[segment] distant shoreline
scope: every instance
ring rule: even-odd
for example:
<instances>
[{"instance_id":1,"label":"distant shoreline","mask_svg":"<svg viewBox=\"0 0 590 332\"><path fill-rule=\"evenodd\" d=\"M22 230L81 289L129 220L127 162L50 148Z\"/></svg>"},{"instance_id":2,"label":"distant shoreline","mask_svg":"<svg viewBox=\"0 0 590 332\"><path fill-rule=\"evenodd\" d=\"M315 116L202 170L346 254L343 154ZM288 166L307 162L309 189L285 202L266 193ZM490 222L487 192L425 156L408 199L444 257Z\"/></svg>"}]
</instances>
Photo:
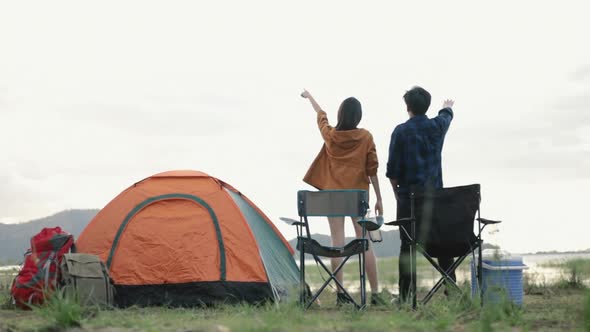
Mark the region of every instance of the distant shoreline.
<instances>
[{"instance_id":1,"label":"distant shoreline","mask_svg":"<svg viewBox=\"0 0 590 332\"><path fill-rule=\"evenodd\" d=\"M576 254L590 254L590 249L584 249L586 250L570 251L554 251L556 250L550 251L541 251L535 252L521 253L517 253L520 255L555 255Z\"/></svg>"}]
</instances>

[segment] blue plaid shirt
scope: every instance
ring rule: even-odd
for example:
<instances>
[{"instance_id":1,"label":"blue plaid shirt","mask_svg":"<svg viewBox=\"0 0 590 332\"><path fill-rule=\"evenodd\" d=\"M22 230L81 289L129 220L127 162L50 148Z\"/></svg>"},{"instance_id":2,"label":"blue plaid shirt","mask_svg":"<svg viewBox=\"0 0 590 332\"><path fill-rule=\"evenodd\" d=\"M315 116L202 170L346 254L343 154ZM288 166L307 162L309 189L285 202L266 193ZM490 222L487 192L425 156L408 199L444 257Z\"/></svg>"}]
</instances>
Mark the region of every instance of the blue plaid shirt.
<instances>
[{"instance_id":1,"label":"blue plaid shirt","mask_svg":"<svg viewBox=\"0 0 590 332\"><path fill-rule=\"evenodd\" d=\"M438 116L430 119L425 115L414 116L404 123L397 126L392 133L390 143L386 177L398 180L398 195L408 195L410 186L415 185L423 187L443 188L442 176L441 155L445 136L453 118L453 112L451 108L445 108L439 111Z\"/></svg>"}]
</instances>

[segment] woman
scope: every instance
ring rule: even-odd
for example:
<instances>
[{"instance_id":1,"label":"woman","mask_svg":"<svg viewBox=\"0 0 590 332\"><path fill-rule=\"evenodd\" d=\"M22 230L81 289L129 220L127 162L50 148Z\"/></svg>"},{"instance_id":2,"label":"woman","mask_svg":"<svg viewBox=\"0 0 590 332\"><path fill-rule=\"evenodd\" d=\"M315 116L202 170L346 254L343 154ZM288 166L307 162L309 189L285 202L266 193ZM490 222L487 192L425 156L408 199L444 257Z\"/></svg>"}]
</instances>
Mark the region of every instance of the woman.
<instances>
[{"instance_id":1,"label":"woman","mask_svg":"<svg viewBox=\"0 0 590 332\"><path fill-rule=\"evenodd\" d=\"M357 189L369 191L369 183L373 184L377 200L375 210L378 215L383 215L382 199L377 175L378 162L375 145L371 134L366 130L357 127L362 117L362 110L360 102L354 97L347 98L342 102L338 111L338 122L335 128L330 126L326 114L306 89L300 96L309 100L317 115L317 121L320 132L324 141L324 145L305 176L304 181L320 190L341 189ZM365 265L371 289L371 304L383 304L383 300L378 296L378 287L376 259L372 246L370 245L366 255ZM344 217L329 217L332 246L344 246L345 239L344 224ZM351 218L358 239L362 237L362 227L356 223L360 218ZM339 290L336 303L341 304L351 301ZM331 258L331 269L335 270L343 258ZM341 269L336 276L341 284L343 280L343 272Z\"/></svg>"}]
</instances>

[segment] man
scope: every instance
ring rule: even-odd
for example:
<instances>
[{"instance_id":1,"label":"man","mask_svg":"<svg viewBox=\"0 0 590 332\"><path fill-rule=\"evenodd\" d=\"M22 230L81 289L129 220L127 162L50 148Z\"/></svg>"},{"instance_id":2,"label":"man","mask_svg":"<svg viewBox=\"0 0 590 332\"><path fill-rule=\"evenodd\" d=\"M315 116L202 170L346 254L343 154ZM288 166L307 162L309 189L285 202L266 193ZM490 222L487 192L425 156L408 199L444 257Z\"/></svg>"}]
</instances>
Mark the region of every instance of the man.
<instances>
[{"instance_id":1,"label":"man","mask_svg":"<svg viewBox=\"0 0 590 332\"><path fill-rule=\"evenodd\" d=\"M431 96L429 92L417 85L403 95L409 119L395 128L391 136L386 176L389 178L394 191L397 202L397 218L410 217L410 203L409 194L410 186L426 187L436 189L443 188L441 160L441 154L445 136L453 118L453 100L444 100L443 107L435 118L430 119L425 115L431 103ZM400 300L407 301L411 285L410 250L410 241L400 228L401 247L399 261L399 278ZM438 258L440 266L445 270L453 264L454 258ZM454 273L450 276L456 281Z\"/></svg>"}]
</instances>

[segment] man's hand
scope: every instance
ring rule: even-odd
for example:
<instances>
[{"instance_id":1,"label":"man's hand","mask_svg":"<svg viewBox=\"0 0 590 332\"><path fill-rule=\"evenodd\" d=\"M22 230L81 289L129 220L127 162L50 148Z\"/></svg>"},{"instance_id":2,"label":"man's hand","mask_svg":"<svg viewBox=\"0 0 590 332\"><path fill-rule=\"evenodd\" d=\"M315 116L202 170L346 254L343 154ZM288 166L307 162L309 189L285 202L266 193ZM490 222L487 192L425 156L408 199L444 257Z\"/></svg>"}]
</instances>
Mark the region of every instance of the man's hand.
<instances>
[{"instance_id":1,"label":"man's hand","mask_svg":"<svg viewBox=\"0 0 590 332\"><path fill-rule=\"evenodd\" d=\"M383 209L382 202L381 200L377 200L375 207L375 211L378 216L383 216Z\"/></svg>"},{"instance_id":2,"label":"man's hand","mask_svg":"<svg viewBox=\"0 0 590 332\"><path fill-rule=\"evenodd\" d=\"M454 104L454 100L448 99L444 101L443 104L442 108L452 108Z\"/></svg>"},{"instance_id":3,"label":"man's hand","mask_svg":"<svg viewBox=\"0 0 590 332\"><path fill-rule=\"evenodd\" d=\"M398 185L398 181L399 180L390 178L390 180L389 178L394 194L397 202L398 200L399 202L399 198L397 190Z\"/></svg>"},{"instance_id":4,"label":"man's hand","mask_svg":"<svg viewBox=\"0 0 590 332\"><path fill-rule=\"evenodd\" d=\"M305 90L301 93L301 97L305 98L306 99L312 98L311 97L311 95L307 90L303 89Z\"/></svg>"}]
</instances>

